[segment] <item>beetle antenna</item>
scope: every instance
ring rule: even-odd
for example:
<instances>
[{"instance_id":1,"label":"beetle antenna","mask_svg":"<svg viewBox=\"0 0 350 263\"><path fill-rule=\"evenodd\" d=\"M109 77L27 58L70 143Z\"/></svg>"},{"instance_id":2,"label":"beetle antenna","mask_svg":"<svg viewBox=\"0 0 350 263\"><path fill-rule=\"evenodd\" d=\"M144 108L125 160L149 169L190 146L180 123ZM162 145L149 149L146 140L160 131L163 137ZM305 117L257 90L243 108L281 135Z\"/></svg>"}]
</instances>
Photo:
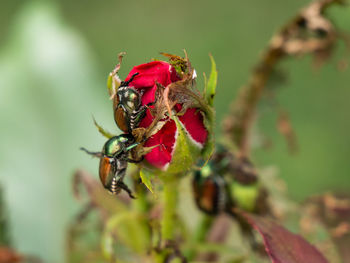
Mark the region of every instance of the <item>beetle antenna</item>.
<instances>
[{"instance_id":1,"label":"beetle antenna","mask_svg":"<svg viewBox=\"0 0 350 263\"><path fill-rule=\"evenodd\" d=\"M133 81L133 79L140 73L137 72L135 73L134 73L128 81L122 81L120 87L124 87L129 85L129 83Z\"/></svg>"},{"instance_id":2,"label":"beetle antenna","mask_svg":"<svg viewBox=\"0 0 350 263\"><path fill-rule=\"evenodd\" d=\"M81 147L80 150L84 151L86 153L95 157L100 158L102 157L102 153L100 152L91 152L86 149L87 148Z\"/></svg>"}]
</instances>

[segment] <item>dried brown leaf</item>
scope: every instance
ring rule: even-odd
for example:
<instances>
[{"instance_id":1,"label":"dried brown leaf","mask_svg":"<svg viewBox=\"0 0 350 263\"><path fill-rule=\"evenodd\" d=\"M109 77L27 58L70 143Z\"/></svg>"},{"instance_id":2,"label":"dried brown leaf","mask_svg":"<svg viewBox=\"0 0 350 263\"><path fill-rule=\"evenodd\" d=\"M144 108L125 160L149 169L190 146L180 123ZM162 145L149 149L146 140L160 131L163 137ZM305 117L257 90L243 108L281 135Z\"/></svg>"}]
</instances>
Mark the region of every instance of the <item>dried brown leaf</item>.
<instances>
[{"instance_id":1,"label":"dried brown leaf","mask_svg":"<svg viewBox=\"0 0 350 263\"><path fill-rule=\"evenodd\" d=\"M279 62L288 57L309 54L314 55L316 65L320 65L331 55L337 40L341 39L331 21L324 14L325 9L333 4L341 3L344 1L334 0L322 0L313 2L297 14L295 18L285 25L277 34L273 36L261 59L256 66L247 85L241 88L241 92L231 107L231 113L224 120L223 125L223 129L227 137L233 141L239 149L242 155L248 156L250 153L250 137L251 129L256 118L257 106L265 90L265 88Z\"/></svg>"},{"instance_id":2,"label":"dried brown leaf","mask_svg":"<svg viewBox=\"0 0 350 263\"><path fill-rule=\"evenodd\" d=\"M281 110L280 109L277 122L277 126L278 130L284 137L287 143L288 149L291 154L297 153L298 149L297 138L291 123L289 116L285 111Z\"/></svg>"}]
</instances>

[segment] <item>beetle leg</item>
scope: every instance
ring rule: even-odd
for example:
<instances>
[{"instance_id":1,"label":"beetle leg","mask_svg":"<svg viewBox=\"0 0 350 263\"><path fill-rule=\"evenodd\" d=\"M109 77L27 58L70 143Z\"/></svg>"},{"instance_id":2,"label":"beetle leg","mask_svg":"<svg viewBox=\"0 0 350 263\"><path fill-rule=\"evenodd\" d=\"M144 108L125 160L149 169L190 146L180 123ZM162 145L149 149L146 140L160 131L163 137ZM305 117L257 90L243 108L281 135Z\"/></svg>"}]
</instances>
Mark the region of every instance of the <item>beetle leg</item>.
<instances>
[{"instance_id":1,"label":"beetle leg","mask_svg":"<svg viewBox=\"0 0 350 263\"><path fill-rule=\"evenodd\" d=\"M155 102L151 102L153 103L149 103L146 105L141 106L137 111L134 110L130 115L130 117L128 113L127 116L127 121L129 124L129 133L131 133L133 129L137 127L145 115L146 114L146 110L151 106L155 104ZM126 107L125 109L124 105L120 104L120 108L121 106L123 110L125 112L127 112Z\"/></svg>"},{"instance_id":2,"label":"beetle leg","mask_svg":"<svg viewBox=\"0 0 350 263\"><path fill-rule=\"evenodd\" d=\"M150 108L148 107L151 106L155 104L155 102L150 102L152 103L149 103L140 107L139 110L133 112L133 113L130 117L130 132L139 125L139 124L144 117L146 113L146 110Z\"/></svg>"},{"instance_id":3,"label":"beetle leg","mask_svg":"<svg viewBox=\"0 0 350 263\"><path fill-rule=\"evenodd\" d=\"M143 106L146 107L147 107L155 105L155 101L153 102L151 102Z\"/></svg>"},{"instance_id":4,"label":"beetle leg","mask_svg":"<svg viewBox=\"0 0 350 263\"><path fill-rule=\"evenodd\" d=\"M122 81L120 87L124 87L129 85L130 81L131 83L135 77L136 76L140 73L137 72L135 73L134 73L128 81Z\"/></svg>"},{"instance_id":5,"label":"beetle leg","mask_svg":"<svg viewBox=\"0 0 350 263\"><path fill-rule=\"evenodd\" d=\"M104 155L100 152L91 152L86 149L83 147L82 147L79 149L87 153L88 154L98 158L100 158Z\"/></svg>"},{"instance_id":6,"label":"beetle leg","mask_svg":"<svg viewBox=\"0 0 350 263\"><path fill-rule=\"evenodd\" d=\"M139 124L145 115L146 113L147 107L143 106L137 111L135 111L131 114L129 122L130 128L130 132L139 125Z\"/></svg>"},{"instance_id":7,"label":"beetle leg","mask_svg":"<svg viewBox=\"0 0 350 263\"><path fill-rule=\"evenodd\" d=\"M148 109L150 108L148 107L155 105L155 102L151 102L147 104L140 107L139 111L138 109L138 114L142 113L140 112L144 112Z\"/></svg>"},{"instance_id":8,"label":"beetle leg","mask_svg":"<svg viewBox=\"0 0 350 263\"><path fill-rule=\"evenodd\" d=\"M136 160L128 158L125 158L125 162L126 161L130 163L141 163L139 162L143 161L144 157L142 156L140 159Z\"/></svg>"},{"instance_id":9,"label":"beetle leg","mask_svg":"<svg viewBox=\"0 0 350 263\"><path fill-rule=\"evenodd\" d=\"M126 147L124 151L127 152L128 152L132 149L136 147L141 143L143 142L136 142L132 144L127 147Z\"/></svg>"},{"instance_id":10,"label":"beetle leg","mask_svg":"<svg viewBox=\"0 0 350 263\"><path fill-rule=\"evenodd\" d=\"M120 179L117 183L118 186L122 189L127 192L130 198L134 199L136 198L133 194L132 192L126 184L121 180Z\"/></svg>"}]
</instances>

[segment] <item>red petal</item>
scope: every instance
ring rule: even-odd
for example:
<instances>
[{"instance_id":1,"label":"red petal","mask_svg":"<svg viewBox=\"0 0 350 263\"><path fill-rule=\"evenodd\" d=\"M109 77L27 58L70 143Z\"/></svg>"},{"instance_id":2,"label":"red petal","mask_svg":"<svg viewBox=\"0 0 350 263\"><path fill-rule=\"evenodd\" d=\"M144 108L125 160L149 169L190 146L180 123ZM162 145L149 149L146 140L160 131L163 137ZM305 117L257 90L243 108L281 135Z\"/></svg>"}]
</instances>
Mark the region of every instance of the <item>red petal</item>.
<instances>
[{"instance_id":1,"label":"red petal","mask_svg":"<svg viewBox=\"0 0 350 263\"><path fill-rule=\"evenodd\" d=\"M127 76L126 81L129 80L132 75L136 73L140 73L134 78L130 85L131 86L142 89L143 88L153 87L156 81L164 86L166 86L173 81L175 81L175 77L177 78L176 73L172 66L169 63L161 61L154 61L148 63L142 64L134 67ZM175 76L174 75L175 72Z\"/></svg>"},{"instance_id":2,"label":"red petal","mask_svg":"<svg viewBox=\"0 0 350 263\"><path fill-rule=\"evenodd\" d=\"M175 122L173 120L169 120L156 134L152 136L145 142L144 146L149 147L159 145L159 146L154 148L151 152L145 155L145 160L147 160L151 165L156 167L160 169L165 169L167 165L171 161L175 143L176 139L176 130L177 130Z\"/></svg>"},{"instance_id":3,"label":"red petal","mask_svg":"<svg viewBox=\"0 0 350 263\"><path fill-rule=\"evenodd\" d=\"M147 105L149 103L154 102L155 98L155 93L157 89L156 83L152 88L146 89L145 89L141 99L141 104L143 105Z\"/></svg>"},{"instance_id":4,"label":"red petal","mask_svg":"<svg viewBox=\"0 0 350 263\"><path fill-rule=\"evenodd\" d=\"M199 110L195 108L191 108L186 110L185 114L181 116L179 116L179 119L192 139L197 143L201 144L202 146L206 141L208 136L208 132L204 126L203 117ZM175 107L177 111L180 111L182 107L179 103Z\"/></svg>"},{"instance_id":5,"label":"red petal","mask_svg":"<svg viewBox=\"0 0 350 263\"><path fill-rule=\"evenodd\" d=\"M170 74L170 76L171 82L175 82L179 80L180 80L180 79L177 74L175 68L171 66L170 71L171 76Z\"/></svg>"},{"instance_id":6,"label":"red petal","mask_svg":"<svg viewBox=\"0 0 350 263\"><path fill-rule=\"evenodd\" d=\"M145 117L142 119L139 125L139 127L141 127L145 128L149 127L153 120L153 117L148 109L147 109Z\"/></svg>"}]
</instances>

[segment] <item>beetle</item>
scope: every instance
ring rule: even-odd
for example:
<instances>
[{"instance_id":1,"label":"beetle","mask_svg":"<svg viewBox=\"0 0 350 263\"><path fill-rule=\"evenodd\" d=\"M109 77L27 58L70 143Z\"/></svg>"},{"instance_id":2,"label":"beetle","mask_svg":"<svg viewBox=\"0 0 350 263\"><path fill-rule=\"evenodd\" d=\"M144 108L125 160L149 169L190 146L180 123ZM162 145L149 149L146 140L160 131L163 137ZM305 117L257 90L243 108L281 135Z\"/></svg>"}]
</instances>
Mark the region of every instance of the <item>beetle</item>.
<instances>
[{"instance_id":1,"label":"beetle","mask_svg":"<svg viewBox=\"0 0 350 263\"><path fill-rule=\"evenodd\" d=\"M217 145L216 151L213 155L210 160L206 162L202 160L197 164L200 169L195 170L192 182L192 186L194 194L195 203L200 210L205 213L212 216L216 216L222 213L226 213L237 220L242 232L248 239L252 247L255 248L259 247L252 230L252 228L241 215L237 212L236 208L240 208L240 204L235 191L234 184L240 184L246 186L257 183L257 175L254 166L247 158L235 156L228 149L221 145ZM267 211L268 207L263 206L259 210L255 210L254 212L261 213Z\"/></svg>"},{"instance_id":2,"label":"beetle","mask_svg":"<svg viewBox=\"0 0 350 263\"><path fill-rule=\"evenodd\" d=\"M131 159L128 157L131 150L141 143L135 141L134 137L130 134L120 134L122 135L115 136L111 138L105 143L101 152L91 152L83 148L80 149L86 152L86 153L96 157L100 158L99 171L99 176L102 184L110 193L114 195L118 194L121 190L125 190L131 198L135 198L132 193L132 192L128 187L123 181L124 177L126 173L128 162L133 163L137 163L143 160L142 159L138 160Z\"/></svg>"},{"instance_id":3,"label":"beetle","mask_svg":"<svg viewBox=\"0 0 350 263\"><path fill-rule=\"evenodd\" d=\"M200 160L197 165L201 168L194 171L194 176L192 181L192 185L194 193L194 197L197 207L202 211L210 215L216 215L222 212L226 212L228 207L232 205L232 201L229 192L229 184L226 177L225 179L225 174L229 173L229 166L232 161L233 156L230 154L224 146L218 144L215 153L209 161Z\"/></svg>"},{"instance_id":4,"label":"beetle","mask_svg":"<svg viewBox=\"0 0 350 263\"><path fill-rule=\"evenodd\" d=\"M227 206L230 201L229 200L227 188L227 184L223 176L218 173L212 163L206 163L201 169L194 172L194 176L192 181L192 185L194 193L194 197L197 207L204 212L210 215L216 215L220 213L225 211Z\"/></svg>"},{"instance_id":5,"label":"beetle","mask_svg":"<svg viewBox=\"0 0 350 263\"><path fill-rule=\"evenodd\" d=\"M238 184L247 186L256 184L257 180L257 175L253 165L246 157L238 157L234 155L227 149L223 146L219 144L216 149L216 152L208 162L201 160L198 164L199 169L194 172L192 183L195 201L199 209L208 214L215 215L221 212L234 213L232 209L237 205L236 197L234 191L232 193L234 184Z\"/></svg>"},{"instance_id":6,"label":"beetle","mask_svg":"<svg viewBox=\"0 0 350 263\"><path fill-rule=\"evenodd\" d=\"M133 80L139 73L134 73L128 81L122 81L118 89L113 103L114 107L114 118L117 125L122 131L126 132L131 133L133 129L137 127L146 113L148 106L154 105L154 102L146 105L141 106L141 98L142 94L138 90L133 87L129 85Z\"/></svg>"}]
</instances>

